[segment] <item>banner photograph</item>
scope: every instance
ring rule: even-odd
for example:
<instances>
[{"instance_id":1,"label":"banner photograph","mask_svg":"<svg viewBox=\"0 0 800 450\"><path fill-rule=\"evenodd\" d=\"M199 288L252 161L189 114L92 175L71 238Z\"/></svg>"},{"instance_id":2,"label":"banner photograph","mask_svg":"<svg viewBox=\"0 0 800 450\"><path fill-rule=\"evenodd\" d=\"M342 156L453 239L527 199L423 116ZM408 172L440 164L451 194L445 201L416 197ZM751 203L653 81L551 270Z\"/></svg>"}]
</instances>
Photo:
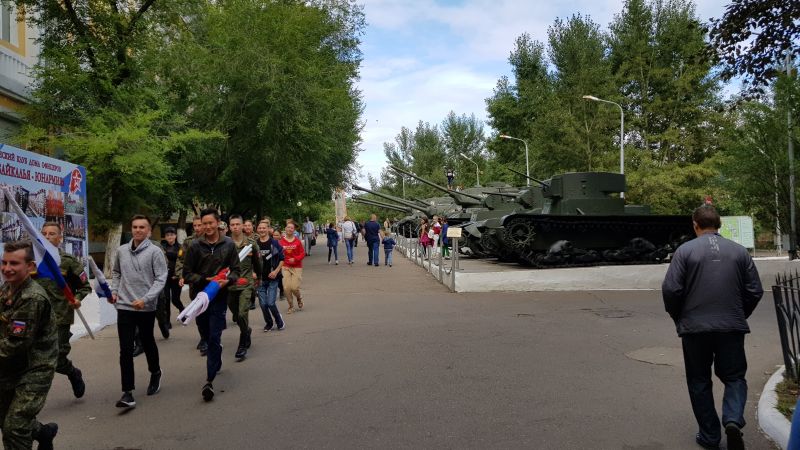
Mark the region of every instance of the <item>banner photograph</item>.
<instances>
[{"instance_id":1,"label":"banner photograph","mask_svg":"<svg viewBox=\"0 0 800 450\"><path fill-rule=\"evenodd\" d=\"M20 149L0 143L0 188L7 189L13 194L13 198L38 231L45 222L56 222L62 226L64 238L62 245L63 250L83 260L88 254L88 223L86 201L86 169L81 166ZM24 228L8 198L0 195L0 227L2 231L2 242L20 239L26 235Z\"/></svg>"}]
</instances>

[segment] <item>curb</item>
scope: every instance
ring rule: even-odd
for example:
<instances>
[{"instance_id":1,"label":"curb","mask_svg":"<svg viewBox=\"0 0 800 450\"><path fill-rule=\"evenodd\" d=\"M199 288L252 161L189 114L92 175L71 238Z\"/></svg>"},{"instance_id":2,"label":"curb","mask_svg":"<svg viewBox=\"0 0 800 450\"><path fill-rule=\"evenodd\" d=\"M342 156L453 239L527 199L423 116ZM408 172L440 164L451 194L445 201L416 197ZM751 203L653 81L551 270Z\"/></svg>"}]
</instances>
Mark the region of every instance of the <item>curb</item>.
<instances>
[{"instance_id":1,"label":"curb","mask_svg":"<svg viewBox=\"0 0 800 450\"><path fill-rule=\"evenodd\" d=\"M791 427L791 423L776 409L777 403L777 396L775 392L776 385L782 381L785 367L781 365L776 372L769 378L762 391L757 407L757 415L759 427L764 433L782 449L787 449Z\"/></svg>"}]
</instances>

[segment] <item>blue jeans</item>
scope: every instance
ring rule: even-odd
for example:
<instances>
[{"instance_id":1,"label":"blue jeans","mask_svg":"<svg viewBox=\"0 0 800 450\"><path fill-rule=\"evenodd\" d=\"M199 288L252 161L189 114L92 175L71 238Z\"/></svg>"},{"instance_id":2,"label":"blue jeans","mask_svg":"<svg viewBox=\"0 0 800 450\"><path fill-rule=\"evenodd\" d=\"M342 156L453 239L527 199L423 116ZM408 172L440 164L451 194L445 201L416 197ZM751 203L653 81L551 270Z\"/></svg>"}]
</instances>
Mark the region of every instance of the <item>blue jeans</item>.
<instances>
[{"instance_id":1,"label":"blue jeans","mask_svg":"<svg viewBox=\"0 0 800 450\"><path fill-rule=\"evenodd\" d=\"M716 375L725 385L722 406L722 425L732 422L743 428L745 424L744 411L747 395L747 384L745 378L747 365L744 347L744 332L709 332L706 333L689 334L682 336L682 343L688 389L693 411L698 424L701 439L710 444L719 444L721 437L720 422L715 406L713 395L711 372L712 364Z\"/></svg>"},{"instance_id":2,"label":"blue jeans","mask_svg":"<svg viewBox=\"0 0 800 450\"><path fill-rule=\"evenodd\" d=\"M378 267L379 263L379 252L380 242L376 240L374 241L367 241L369 258L368 259L368 265L373 264Z\"/></svg>"},{"instance_id":3,"label":"blue jeans","mask_svg":"<svg viewBox=\"0 0 800 450\"><path fill-rule=\"evenodd\" d=\"M385 249L385 263L391 266L392 264L392 257L393 249Z\"/></svg>"},{"instance_id":4,"label":"blue jeans","mask_svg":"<svg viewBox=\"0 0 800 450\"><path fill-rule=\"evenodd\" d=\"M279 329L284 327L284 322L276 304L277 299L279 282L277 278L273 280L270 280L266 283L262 281L256 291L259 299L259 303L268 329L273 327L273 318Z\"/></svg>"},{"instance_id":5,"label":"blue jeans","mask_svg":"<svg viewBox=\"0 0 800 450\"><path fill-rule=\"evenodd\" d=\"M334 256L334 261L338 261L338 241L334 241L333 244L328 247L329 250L328 255L328 262L332 261L331 260L331 254L335 255Z\"/></svg>"},{"instance_id":6,"label":"blue jeans","mask_svg":"<svg viewBox=\"0 0 800 450\"><path fill-rule=\"evenodd\" d=\"M227 301L228 293L227 289L222 289L210 303L207 310L197 317L197 323L202 337L206 340L208 345L207 364L207 381L212 383L223 362L221 358L222 351L221 338L222 332L226 327L226 323Z\"/></svg>"},{"instance_id":7,"label":"blue jeans","mask_svg":"<svg viewBox=\"0 0 800 450\"><path fill-rule=\"evenodd\" d=\"M353 258L353 253L354 239L345 239L346 252L347 254L348 262L353 262L354 256Z\"/></svg>"}]
</instances>

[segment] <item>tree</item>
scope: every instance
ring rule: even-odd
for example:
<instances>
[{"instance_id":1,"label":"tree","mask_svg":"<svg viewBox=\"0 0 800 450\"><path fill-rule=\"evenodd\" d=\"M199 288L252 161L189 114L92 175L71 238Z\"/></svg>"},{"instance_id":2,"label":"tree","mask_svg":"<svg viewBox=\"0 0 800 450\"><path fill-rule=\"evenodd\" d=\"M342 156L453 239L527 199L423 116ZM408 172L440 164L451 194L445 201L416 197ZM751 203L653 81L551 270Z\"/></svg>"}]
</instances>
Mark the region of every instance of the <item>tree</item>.
<instances>
[{"instance_id":1,"label":"tree","mask_svg":"<svg viewBox=\"0 0 800 450\"><path fill-rule=\"evenodd\" d=\"M710 35L710 47L723 64L722 75L727 79L740 75L756 87L762 87L774 80L788 54L793 61L800 53L800 49L797 44L800 40L800 2L783 0L733 0L728 6L724 15L719 19L711 19Z\"/></svg>"},{"instance_id":2,"label":"tree","mask_svg":"<svg viewBox=\"0 0 800 450\"><path fill-rule=\"evenodd\" d=\"M485 138L482 122L476 118L474 114L468 116L464 114L458 116L452 110L443 121L440 126L441 138L445 151L445 168L453 169L461 184L465 184L464 182L473 169L472 164L459 155L463 154L476 162L485 160L484 148Z\"/></svg>"}]
</instances>

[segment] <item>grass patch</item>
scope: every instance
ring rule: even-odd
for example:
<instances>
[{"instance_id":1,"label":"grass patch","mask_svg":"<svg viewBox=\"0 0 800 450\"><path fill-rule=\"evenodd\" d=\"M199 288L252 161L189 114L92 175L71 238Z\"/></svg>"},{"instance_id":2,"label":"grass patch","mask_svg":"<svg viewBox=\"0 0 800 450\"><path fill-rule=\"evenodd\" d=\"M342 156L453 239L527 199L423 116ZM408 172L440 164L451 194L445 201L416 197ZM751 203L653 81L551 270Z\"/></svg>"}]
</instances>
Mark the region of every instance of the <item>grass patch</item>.
<instances>
[{"instance_id":1,"label":"grass patch","mask_svg":"<svg viewBox=\"0 0 800 450\"><path fill-rule=\"evenodd\" d=\"M791 422L800 391L800 385L792 379L784 378L785 379L776 385L776 393L778 401L776 408Z\"/></svg>"}]
</instances>

